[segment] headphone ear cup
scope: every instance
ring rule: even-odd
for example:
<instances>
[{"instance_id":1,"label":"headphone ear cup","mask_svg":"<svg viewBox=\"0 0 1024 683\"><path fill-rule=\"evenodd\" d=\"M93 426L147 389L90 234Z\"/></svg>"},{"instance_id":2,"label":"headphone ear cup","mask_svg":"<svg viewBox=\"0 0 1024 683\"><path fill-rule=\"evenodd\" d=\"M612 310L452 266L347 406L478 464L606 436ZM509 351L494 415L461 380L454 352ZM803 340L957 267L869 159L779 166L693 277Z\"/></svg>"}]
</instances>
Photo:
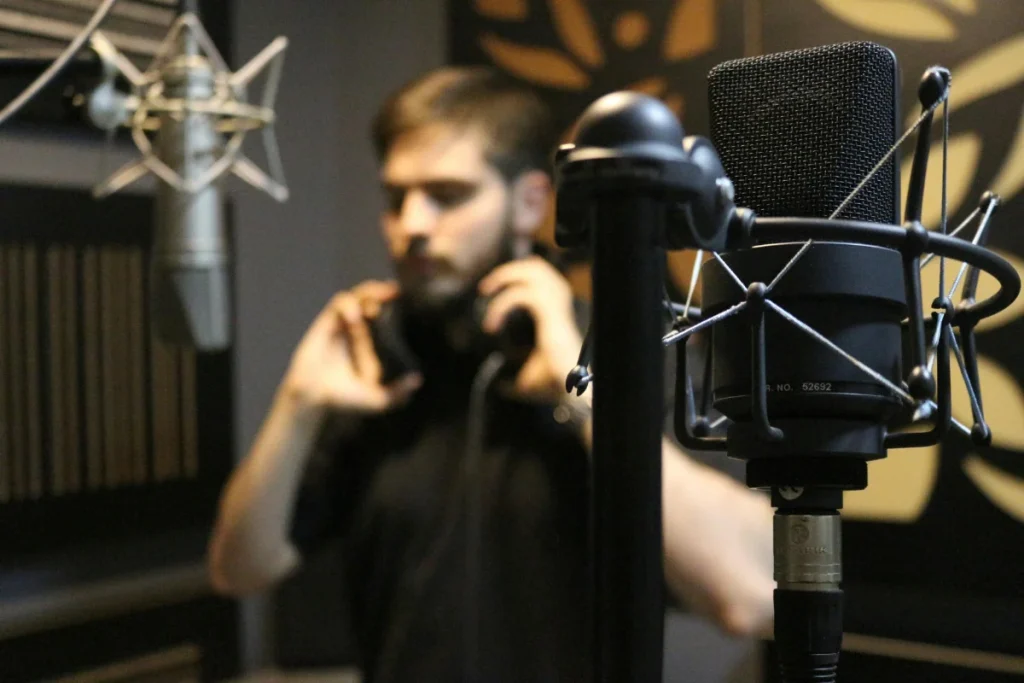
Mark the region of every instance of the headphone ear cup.
<instances>
[{"instance_id":1,"label":"headphone ear cup","mask_svg":"<svg viewBox=\"0 0 1024 683\"><path fill-rule=\"evenodd\" d=\"M409 373L421 370L420 362L405 341L401 307L397 301L384 303L378 315L370 324L371 334L382 369L382 383L387 384Z\"/></svg>"},{"instance_id":2,"label":"headphone ear cup","mask_svg":"<svg viewBox=\"0 0 1024 683\"><path fill-rule=\"evenodd\" d=\"M532 316L525 308L515 308L509 312L500 330L492 336L487 335L483 342L489 347L501 351L505 356L508 363L513 366L521 365L529 355L535 343L535 323ZM488 307L493 298L492 296L480 296L474 303L474 316L478 327L482 328L482 324Z\"/></svg>"}]
</instances>

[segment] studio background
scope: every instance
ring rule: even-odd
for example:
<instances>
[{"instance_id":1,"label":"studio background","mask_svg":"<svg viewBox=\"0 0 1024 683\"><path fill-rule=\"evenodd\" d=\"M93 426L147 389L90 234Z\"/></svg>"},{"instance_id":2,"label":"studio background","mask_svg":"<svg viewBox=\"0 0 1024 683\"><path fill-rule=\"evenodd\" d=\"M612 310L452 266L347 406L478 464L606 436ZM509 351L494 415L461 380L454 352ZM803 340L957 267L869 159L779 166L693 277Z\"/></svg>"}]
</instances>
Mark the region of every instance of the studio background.
<instances>
[{"instance_id":1,"label":"studio background","mask_svg":"<svg viewBox=\"0 0 1024 683\"><path fill-rule=\"evenodd\" d=\"M1017 0L408 0L280 2L249 0L228 5L230 60L236 68L279 34L290 38L278 106L278 136L292 196L284 205L234 184L231 197L235 242L236 343L215 382L229 393L231 410L216 433L232 452L208 454L215 472L246 454L294 346L314 315L334 291L388 272L376 222L380 206L375 161L367 134L370 118L385 95L424 70L447 62L491 63L540 88L556 107L565 130L588 103L611 89L634 88L663 98L681 117L688 133L707 134L706 73L724 59L850 39L870 39L893 48L902 68L904 123L915 115L915 83L928 64L939 62L953 70L949 156L950 226L958 225L985 190L996 190L1005 200L995 217L992 245L1022 270L1024 206L1024 15ZM847 661L850 680L1024 681L1024 581L1019 570L1024 548L1024 410L1021 299L1017 305L980 328L985 408L995 435L993 447L977 451L954 439L940 448L895 453L870 468L870 490L847 497L844 537L851 600ZM203 615L217 614L216 656L229 671L344 666L344 630L333 609L345 600L330 577L331 554L268 597L236 603L211 598L199 572L199 549L144 571L118 567L76 588L117 590L131 582L160 578L169 591L158 601L193 629L167 634L161 651L201 638ZM72 128L23 125L0 128L0 181L18 212L0 205L0 226L36 224L52 207L30 199L38 188L86 190L99 180L100 135ZM724 638L686 614L671 615L666 640L666 681L720 683L757 680L762 646ZM35 637L47 635L41 621L26 621L18 593L0 593L0 674L12 667L29 624ZM41 606L67 595L47 588L62 571L57 547L27 577ZM111 663L148 654L150 648L115 636L91 657ZM925 222L936 228L941 147L932 151ZM142 220L144 205L96 207L95 221L123 210L122 222ZM693 255L671 257L674 284L684 290ZM954 416L969 424L970 412L962 386L954 380ZM152 600L120 605L119 620L153 611ZM133 157L135 150L120 144L108 162L111 169ZM586 265L580 264L573 282L587 296ZM152 184L141 184L129 194L144 202ZM201 535L208 530L190 519L187 530ZM76 217L62 214L51 219L66 224ZM19 213L34 205L35 217Z\"/></svg>"}]
</instances>

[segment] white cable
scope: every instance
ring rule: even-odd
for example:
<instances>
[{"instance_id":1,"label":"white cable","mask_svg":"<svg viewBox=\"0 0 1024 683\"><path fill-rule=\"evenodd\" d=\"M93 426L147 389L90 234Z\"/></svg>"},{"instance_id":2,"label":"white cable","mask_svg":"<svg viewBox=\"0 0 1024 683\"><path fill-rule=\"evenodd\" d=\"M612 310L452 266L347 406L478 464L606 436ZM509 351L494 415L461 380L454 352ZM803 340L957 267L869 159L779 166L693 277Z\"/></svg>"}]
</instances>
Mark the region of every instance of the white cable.
<instances>
[{"instance_id":1,"label":"white cable","mask_svg":"<svg viewBox=\"0 0 1024 683\"><path fill-rule=\"evenodd\" d=\"M93 33L106 17L117 0L104 0L82 31L36 80L0 112L0 126L10 118L55 78L59 73L89 39Z\"/></svg>"}]
</instances>

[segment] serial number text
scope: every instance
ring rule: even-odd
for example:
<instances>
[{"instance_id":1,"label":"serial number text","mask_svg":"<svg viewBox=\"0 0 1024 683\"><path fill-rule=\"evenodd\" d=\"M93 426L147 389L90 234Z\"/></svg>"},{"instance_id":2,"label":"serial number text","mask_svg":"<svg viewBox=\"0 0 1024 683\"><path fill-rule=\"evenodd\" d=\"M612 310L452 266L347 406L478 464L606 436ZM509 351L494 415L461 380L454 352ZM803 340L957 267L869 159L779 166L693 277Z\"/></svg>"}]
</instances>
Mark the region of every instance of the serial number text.
<instances>
[{"instance_id":1,"label":"serial number text","mask_svg":"<svg viewBox=\"0 0 1024 683\"><path fill-rule=\"evenodd\" d=\"M798 384L788 383L768 383L766 386L768 392L790 392L795 391L818 392L832 392L832 382L803 382Z\"/></svg>"}]
</instances>

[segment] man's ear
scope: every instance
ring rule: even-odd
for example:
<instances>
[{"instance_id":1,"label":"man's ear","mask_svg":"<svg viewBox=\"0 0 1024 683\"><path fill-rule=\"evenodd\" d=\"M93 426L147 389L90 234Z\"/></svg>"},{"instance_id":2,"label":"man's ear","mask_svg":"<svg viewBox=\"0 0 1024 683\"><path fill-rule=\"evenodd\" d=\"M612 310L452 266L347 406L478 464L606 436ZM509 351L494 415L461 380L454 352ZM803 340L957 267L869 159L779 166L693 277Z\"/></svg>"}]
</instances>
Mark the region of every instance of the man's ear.
<instances>
[{"instance_id":1,"label":"man's ear","mask_svg":"<svg viewBox=\"0 0 1024 683\"><path fill-rule=\"evenodd\" d=\"M548 174L539 170L523 172L514 182L511 187L512 209L512 226L516 235L522 237L532 237L537 230L541 227L549 212L551 203L553 199L553 188L551 180Z\"/></svg>"}]
</instances>

